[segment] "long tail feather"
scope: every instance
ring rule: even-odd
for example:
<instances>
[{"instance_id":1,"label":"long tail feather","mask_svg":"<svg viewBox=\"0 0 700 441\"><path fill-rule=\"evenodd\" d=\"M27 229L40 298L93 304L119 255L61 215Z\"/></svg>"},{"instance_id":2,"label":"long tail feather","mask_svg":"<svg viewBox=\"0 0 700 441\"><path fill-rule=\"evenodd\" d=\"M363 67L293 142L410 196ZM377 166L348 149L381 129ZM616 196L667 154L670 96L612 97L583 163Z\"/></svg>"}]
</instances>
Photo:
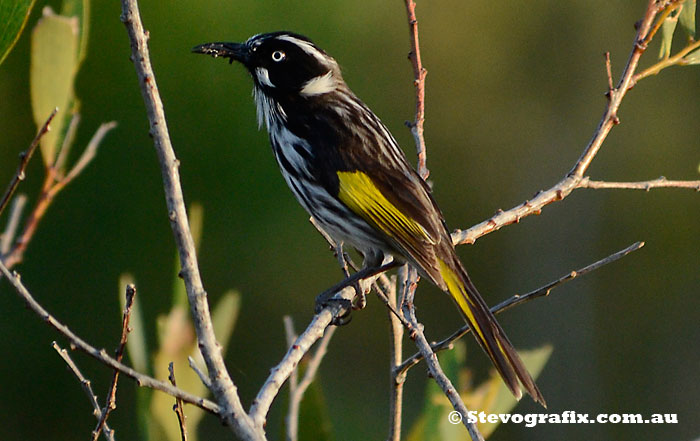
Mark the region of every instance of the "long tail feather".
<instances>
[{"instance_id":1,"label":"long tail feather","mask_svg":"<svg viewBox=\"0 0 700 441\"><path fill-rule=\"evenodd\" d=\"M522 395L520 383L535 401L546 407L546 402L516 351L461 265L457 263L458 267L455 271L443 261L439 259L439 270L447 286L449 292L457 304L465 319L472 329L474 335L513 394L519 400Z\"/></svg>"}]
</instances>

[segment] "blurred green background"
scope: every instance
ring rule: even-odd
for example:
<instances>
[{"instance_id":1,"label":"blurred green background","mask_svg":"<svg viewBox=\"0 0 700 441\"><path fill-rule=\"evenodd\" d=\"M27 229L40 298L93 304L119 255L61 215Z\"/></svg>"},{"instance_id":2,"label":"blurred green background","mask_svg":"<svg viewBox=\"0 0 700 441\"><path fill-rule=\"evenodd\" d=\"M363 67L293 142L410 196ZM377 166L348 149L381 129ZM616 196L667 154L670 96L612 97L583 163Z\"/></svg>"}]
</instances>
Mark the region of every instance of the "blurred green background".
<instances>
[{"instance_id":1,"label":"blurred green background","mask_svg":"<svg viewBox=\"0 0 700 441\"><path fill-rule=\"evenodd\" d=\"M264 132L257 132L250 80L241 67L189 53L192 46L208 41L241 41L256 33L287 28L309 36L338 60L351 87L384 121L413 159L413 139L402 123L413 118L414 100L404 2L241 1L142 2L142 16L150 35L151 55L181 171L186 201L200 201L205 212L200 261L205 284L213 302L229 287L241 291L242 307L226 360L246 406L285 349L282 316L290 313L300 329L312 315L314 296L341 278L337 263L281 179ZM490 439L659 439L690 440L700 436L698 412L700 353L700 198L691 190L665 189L652 191L578 190L565 200L458 251L489 304L535 288L642 239L648 245L627 258L561 288L549 298L528 303L499 317L515 346L526 348L552 343L554 351L538 382L552 412L609 413L678 413L678 425L502 425ZM447 0L420 3L417 11L427 81L426 138L431 179L450 228L466 228L551 186L570 169L592 134L605 104L606 79L602 53L610 50L616 79L625 63L645 0L467 2ZM88 53L75 90L82 103L82 121L73 153L77 155L102 121L116 120L120 125L106 138L94 163L54 201L18 269L32 292L48 309L96 347L115 348L121 323L116 284L122 271L135 274L152 344L155 340L154 316L169 310L174 249L160 178L117 1L93 3ZM95 422L83 391L49 345L58 336L26 309L3 280L0 284L0 354L0 440L73 440L87 437ZM671 68L636 85L622 104L620 119L588 173L596 180L648 180L662 175L676 179L697 179L700 160L700 67ZM367 308L337 333L319 373L337 440L384 439L387 433L389 336L385 308L372 297ZM0 187L10 180L22 151L35 135L28 90L29 35L45 3L38 1L18 44L0 68ZM425 282L419 287L418 308L429 338L438 339L462 324L450 300ZM133 382L122 379L116 409L109 421L121 441L136 437ZM405 431L422 410L426 371L421 365L410 372L405 399ZM105 369L79 353L74 357L103 399L111 375ZM43 174L39 158L33 160L20 190L35 200ZM230 439L231 434L213 417L204 418L201 439ZM479 379L488 371L486 358L470 339L467 360ZM283 401L279 399L267 421L272 439L281 432ZM644 67L656 61L657 41L641 61ZM539 412L526 397L514 412Z\"/></svg>"}]
</instances>

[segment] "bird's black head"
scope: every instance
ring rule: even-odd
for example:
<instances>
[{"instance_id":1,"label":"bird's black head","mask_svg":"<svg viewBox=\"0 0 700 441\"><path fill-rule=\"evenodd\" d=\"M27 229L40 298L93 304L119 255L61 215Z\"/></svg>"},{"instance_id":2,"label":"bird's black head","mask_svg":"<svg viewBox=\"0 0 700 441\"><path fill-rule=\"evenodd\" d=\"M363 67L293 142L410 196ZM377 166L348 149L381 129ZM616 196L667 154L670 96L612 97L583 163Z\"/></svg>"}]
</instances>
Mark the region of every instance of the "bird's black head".
<instances>
[{"instance_id":1,"label":"bird's black head","mask_svg":"<svg viewBox=\"0 0 700 441\"><path fill-rule=\"evenodd\" d=\"M229 58L231 62L238 61L246 67L252 76L257 89L270 96L297 94L306 97L319 96L333 91L343 82L337 62L305 36L289 32L276 32L272 33L255 35L243 43L209 43L196 46L192 51L196 53L208 54L217 57Z\"/></svg>"}]
</instances>

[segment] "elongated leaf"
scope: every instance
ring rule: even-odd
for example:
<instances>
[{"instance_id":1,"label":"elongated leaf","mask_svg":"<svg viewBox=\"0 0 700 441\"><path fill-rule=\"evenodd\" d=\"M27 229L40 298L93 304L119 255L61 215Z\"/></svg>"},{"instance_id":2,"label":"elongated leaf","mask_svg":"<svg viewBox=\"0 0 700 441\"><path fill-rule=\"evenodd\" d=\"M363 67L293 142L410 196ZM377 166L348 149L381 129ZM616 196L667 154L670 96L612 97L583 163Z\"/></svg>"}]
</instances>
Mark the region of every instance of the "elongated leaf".
<instances>
[{"instance_id":1,"label":"elongated leaf","mask_svg":"<svg viewBox=\"0 0 700 441\"><path fill-rule=\"evenodd\" d=\"M30 82L32 107L35 123L40 126L54 108L58 107L59 111L52 124L52 129L41 139L41 149L43 158L46 165L52 164L55 159L58 143L61 136L68 109L73 97L73 83L77 68L78 40L78 19L57 15L47 6L43 11L43 15L32 32L31 51Z\"/></svg>"},{"instance_id":2,"label":"elongated leaf","mask_svg":"<svg viewBox=\"0 0 700 441\"><path fill-rule=\"evenodd\" d=\"M330 417L323 390L316 378L311 384L304 395L300 405L299 416L299 427L298 440L330 441L334 439Z\"/></svg>"},{"instance_id":3,"label":"elongated leaf","mask_svg":"<svg viewBox=\"0 0 700 441\"><path fill-rule=\"evenodd\" d=\"M659 58L667 58L670 56L672 44L673 37L678 21L678 14L674 11L669 15L663 23L661 29L661 38L662 36Z\"/></svg>"},{"instance_id":4,"label":"elongated leaf","mask_svg":"<svg viewBox=\"0 0 700 441\"><path fill-rule=\"evenodd\" d=\"M473 411L495 414L506 413L513 409L517 402L496 372L492 372L489 379L474 389L469 388L470 375L468 370L463 368L465 356L465 347L463 342L456 342L454 350L441 353L439 357L441 365L448 376L458 388L461 396L467 408ZM430 381L427 386L425 403L423 412L409 432L408 441L453 441L468 439L468 434L461 421L460 416L455 414L451 405L440 389L434 382ZM524 364L533 377L537 378L552 351L551 346L545 346L541 348L529 351L519 351ZM486 439L497 427L498 423L478 423L477 427Z\"/></svg>"},{"instance_id":5,"label":"elongated leaf","mask_svg":"<svg viewBox=\"0 0 700 441\"><path fill-rule=\"evenodd\" d=\"M69 17L77 17L79 21L79 41L78 64L81 64L85 57L87 50L89 32L90 16L90 0L64 0L62 6L61 15Z\"/></svg>"},{"instance_id":6,"label":"elongated leaf","mask_svg":"<svg viewBox=\"0 0 700 441\"><path fill-rule=\"evenodd\" d=\"M679 15L679 21L681 26L689 37L694 38L696 29L695 17L696 13L696 0L685 0L685 1L681 7L682 7L681 11Z\"/></svg>"},{"instance_id":7,"label":"elongated leaf","mask_svg":"<svg viewBox=\"0 0 700 441\"><path fill-rule=\"evenodd\" d=\"M0 65L14 46L25 26L35 0L0 0Z\"/></svg>"},{"instance_id":8,"label":"elongated leaf","mask_svg":"<svg viewBox=\"0 0 700 441\"><path fill-rule=\"evenodd\" d=\"M696 64L700 64L700 49L697 49L684 57L686 64L692 65Z\"/></svg>"},{"instance_id":9,"label":"elongated leaf","mask_svg":"<svg viewBox=\"0 0 700 441\"><path fill-rule=\"evenodd\" d=\"M491 375L491 379L480 386L473 394L478 394L483 387L489 391L485 394L492 396L488 407L481 407L485 412L495 414L504 414L509 412L517 405L517 401L505 385L500 377L494 370ZM538 377L548 360L552 352L553 348L549 344L534 350L518 351L527 369L535 380ZM497 428L501 421L494 423L478 423L477 427L486 438Z\"/></svg>"}]
</instances>

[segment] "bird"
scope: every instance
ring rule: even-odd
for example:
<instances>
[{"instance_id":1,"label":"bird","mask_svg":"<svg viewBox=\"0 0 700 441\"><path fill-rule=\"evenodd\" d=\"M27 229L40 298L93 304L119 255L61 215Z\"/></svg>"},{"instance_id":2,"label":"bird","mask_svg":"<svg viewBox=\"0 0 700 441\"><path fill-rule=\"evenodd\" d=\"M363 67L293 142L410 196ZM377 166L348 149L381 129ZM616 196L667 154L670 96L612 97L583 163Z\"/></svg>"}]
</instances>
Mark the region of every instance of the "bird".
<instances>
[{"instance_id":1,"label":"bird","mask_svg":"<svg viewBox=\"0 0 700 441\"><path fill-rule=\"evenodd\" d=\"M546 407L544 398L516 351L468 275L455 250L444 217L433 196L431 189L410 164L394 137L377 116L350 89L344 80L338 62L306 36L286 30L255 35L241 43L215 42L198 45L191 52L237 61L246 68L253 80L253 92L259 128L266 125L272 150L285 180L297 200L325 231L337 242L352 246L363 256L365 269L379 267L387 256L412 265L419 273L451 296L476 339L514 396L519 400L522 396L522 388L537 402Z\"/></svg>"}]
</instances>

